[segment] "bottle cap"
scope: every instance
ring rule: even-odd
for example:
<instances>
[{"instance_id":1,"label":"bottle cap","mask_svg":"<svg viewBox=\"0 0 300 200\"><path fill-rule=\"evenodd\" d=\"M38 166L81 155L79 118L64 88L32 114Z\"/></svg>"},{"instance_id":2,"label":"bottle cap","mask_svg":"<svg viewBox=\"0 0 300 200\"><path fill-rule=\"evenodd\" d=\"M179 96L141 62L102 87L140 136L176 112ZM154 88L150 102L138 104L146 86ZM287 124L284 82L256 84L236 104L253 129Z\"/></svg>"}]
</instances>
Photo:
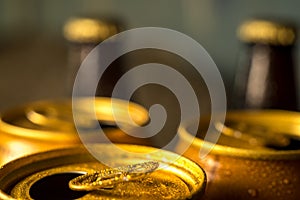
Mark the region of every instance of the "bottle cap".
<instances>
[{"instance_id":1,"label":"bottle cap","mask_svg":"<svg viewBox=\"0 0 300 200\"><path fill-rule=\"evenodd\" d=\"M245 22L239 27L238 32L238 37L243 41L249 43L264 43L274 45L286 46L294 44L296 39L296 30L291 26L289 26L285 24L273 21L263 20L251 20Z\"/></svg>"},{"instance_id":2,"label":"bottle cap","mask_svg":"<svg viewBox=\"0 0 300 200\"><path fill-rule=\"evenodd\" d=\"M111 22L107 20L102 20L94 18L70 18L65 24L63 30L64 37L68 40L72 42L81 43L98 43L108 38L109 37L118 33L118 27L116 23Z\"/></svg>"}]
</instances>

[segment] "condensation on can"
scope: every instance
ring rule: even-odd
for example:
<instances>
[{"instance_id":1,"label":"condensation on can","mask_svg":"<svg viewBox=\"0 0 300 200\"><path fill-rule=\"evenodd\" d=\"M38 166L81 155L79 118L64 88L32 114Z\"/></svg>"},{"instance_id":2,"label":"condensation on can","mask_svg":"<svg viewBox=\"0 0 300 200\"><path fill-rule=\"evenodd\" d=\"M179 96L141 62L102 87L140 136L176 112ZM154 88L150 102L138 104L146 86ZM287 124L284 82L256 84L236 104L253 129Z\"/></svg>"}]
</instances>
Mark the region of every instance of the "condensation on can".
<instances>
[{"instance_id":1,"label":"condensation on can","mask_svg":"<svg viewBox=\"0 0 300 200\"><path fill-rule=\"evenodd\" d=\"M81 144L81 140L78 136L76 127L73 120L72 107L72 99L62 99L60 100L52 100L38 101L19 106L8 110L2 113L0 119L0 132L1 136L0 147L0 165L4 164L16 158L33 153L57 148L70 146L76 144ZM117 127L114 119L114 115L118 115L118 119L122 119L124 110L128 110L127 105L132 106L131 113L137 124L142 125L148 122L148 112L142 107L137 104L121 100L114 99L116 108L113 112L110 104L111 98L99 97L95 99L96 116L102 126L104 131L111 142L139 144L150 145L149 140L134 137L127 134ZM87 98L81 98L77 100L79 109L86 109L85 104L93 99ZM92 138L91 141L102 142L101 138L96 140Z\"/></svg>"},{"instance_id":2,"label":"condensation on can","mask_svg":"<svg viewBox=\"0 0 300 200\"><path fill-rule=\"evenodd\" d=\"M113 199L117 200L122 199L196 199L202 199L206 184L206 177L205 173L199 165L188 159L171 152L150 147L135 145L116 145L125 151L119 152L114 152L112 146L115 144L93 144L92 149L105 153L105 160L99 161L92 157L86 149L79 146L39 153L13 161L5 165L0 171L0 196L4 199L104 199L108 200ZM125 165L144 162L151 161L158 162L160 167L153 172L140 179L132 181L117 184L112 187L94 191L73 191L69 189L68 182L72 179L85 173L89 173L98 170ZM139 153L132 155L127 151ZM110 163L108 168L107 163Z\"/></svg>"},{"instance_id":3,"label":"condensation on can","mask_svg":"<svg viewBox=\"0 0 300 200\"><path fill-rule=\"evenodd\" d=\"M299 132L300 128L300 114L295 112L276 110L266 110L262 111L231 111L227 113L225 124L221 125L216 122L214 131L221 130L221 135L216 145L204 140L208 124L208 119L200 121L197 137L184 155L198 163L206 171L208 179L207 192L207 199L298 199L300 195L298 188L300 185L300 136ZM191 120L179 129L180 140L177 147L177 151L180 151L190 140L189 126L193 123L199 123ZM200 158L199 153L201 148L211 151L204 159Z\"/></svg>"}]
</instances>

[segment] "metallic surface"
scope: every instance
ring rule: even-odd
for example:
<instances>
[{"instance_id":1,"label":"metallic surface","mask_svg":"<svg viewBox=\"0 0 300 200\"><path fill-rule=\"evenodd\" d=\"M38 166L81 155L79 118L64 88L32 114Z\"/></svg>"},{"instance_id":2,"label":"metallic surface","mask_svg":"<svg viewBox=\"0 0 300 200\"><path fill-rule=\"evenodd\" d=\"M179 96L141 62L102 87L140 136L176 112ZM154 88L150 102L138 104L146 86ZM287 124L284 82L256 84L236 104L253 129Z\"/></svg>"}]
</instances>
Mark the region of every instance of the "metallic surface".
<instances>
[{"instance_id":1,"label":"metallic surface","mask_svg":"<svg viewBox=\"0 0 300 200\"><path fill-rule=\"evenodd\" d=\"M124 153L118 153L111 151L111 144L96 144L91 147L100 152L103 152L106 156L106 161L111 162L110 167L115 167L150 161L159 162L159 168L140 179L122 183L112 186L114 187L88 192L71 194L80 199L162 199L200 199L203 195L206 183L206 177L204 171L195 163L174 153L145 146L129 145L118 145L118 147L123 149ZM0 171L0 196L4 199L32 199L32 196L46 198L42 190L49 191L54 188L59 182L53 182L44 189L41 183L56 175L67 175L71 173L81 175L85 173L91 173L97 170L107 169L108 167L95 159L82 147L77 146L76 147L40 153L22 158L11 162L4 166ZM56 191L51 194L53 199L58 198L60 191ZM132 154L127 154L126 151L139 153L133 157ZM40 183L39 190L33 191ZM168 162L175 160L174 157L179 158L174 162ZM66 184L68 187L68 180Z\"/></svg>"},{"instance_id":2,"label":"metallic surface","mask_svg":"<svg viewBox=\"0 0 300 200\"><path fill-rule=\"evenodd\" d=\"M300 185L300 174L299 170L300 164L300 114L295 112L272 110L267 110L263 111L232 111L227 114L227 118L224 127L216 122L215 124L216 130L221 130L222 134L216 146L208 141L203 142L205 131L206 121L200 123L200 129L196 139L184 155L198 163L203 167L207 174L208 178L207 199L298 199L300 195L298 188ZM180 141L177 148L179 151L184 144L192 139L188 131L189 123L180 128ZM212 148L209 154L202 160L199 156L199 152L200 148L207 149Z\"/></svg>"},{"instance_id":3,"label":"metallic surface","mask_svg":"<svg viewBox=\"0 0 300 200\"><path fill-rule=\"evenodd\" d=\"M20 106L3 112L0 118L0 133L1 137L0 146L0 165L21 156L37 152L61 147L65 147L76 144L80 144L81 142L77 134L77 131L73 121L72 108L72 102L70 98L63 100L59 100L39 101ZM136 104L132 103L127 104L127 102L120 100L114 100L113 109L110 98L96 98L95 103L95 108L96 116L101 125L107 125L104 130L108 137L112 142L142 144L150 144L146 141L138 138L131 137L116 127L115 116L118 117L119 123L124 124L126 123L124 116L129 112L133 121L140 125L145 124L148 120L148 112L142 107ZM90 112L85 105L93 99L81 98L76 101L77 107L81 112ZM85 126L88 127L89 123L85 122Z\"/></svg>"}]
</instances>

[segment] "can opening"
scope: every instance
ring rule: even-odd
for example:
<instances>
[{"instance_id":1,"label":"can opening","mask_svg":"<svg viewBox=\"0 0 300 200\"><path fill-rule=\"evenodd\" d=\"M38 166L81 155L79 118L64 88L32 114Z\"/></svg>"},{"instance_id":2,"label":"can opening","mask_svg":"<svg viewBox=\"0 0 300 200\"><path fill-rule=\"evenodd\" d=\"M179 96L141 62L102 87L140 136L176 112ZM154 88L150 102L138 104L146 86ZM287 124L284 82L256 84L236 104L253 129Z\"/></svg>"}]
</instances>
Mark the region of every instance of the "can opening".
<instances>
[{"instance_id":1,"label":"can opening","mask_svg":"<svg viewBox=\"0 0 300 200\"><path fill-rule=\"evenodd\" d=\"M278 146L270 144L266 146L266 147L270 148L274 150L299 150L300 148L300 138L298 137L287 137L288 141L288 144L284 146Z\"/></svg>"},{"instance_id":2,"label":"can opening","mask_svg":"<svg viewBox=\"0 0 300 200\"><path fill-rule=\"evenodd\" d=\"M30 189L29 193L31 198L37 200L45 200L62 199L67 200L76 199L82 197L88 193L89 192L83 191L74 191L70 189L68 185L69 181L83 174L85 174L81 172L67 172L69 173L64 173L54 174L43 178L34 183Z\"/></svg>"}]
</instances>

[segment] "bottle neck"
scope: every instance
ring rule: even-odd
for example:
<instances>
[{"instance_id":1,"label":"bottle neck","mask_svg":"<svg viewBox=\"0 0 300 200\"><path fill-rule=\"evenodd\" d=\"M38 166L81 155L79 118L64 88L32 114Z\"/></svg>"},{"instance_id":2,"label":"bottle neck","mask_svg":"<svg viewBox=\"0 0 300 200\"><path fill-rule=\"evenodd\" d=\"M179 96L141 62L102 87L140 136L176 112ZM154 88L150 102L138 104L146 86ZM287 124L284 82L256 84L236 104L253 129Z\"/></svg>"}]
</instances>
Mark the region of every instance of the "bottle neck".
<instances>
[{"instance_id":1,"label":"bottle neck","mask_svg":"<svg viewBox=\"0 0 300 200\"><path fill-rule=\"evenodd\" d=\"M247 44L247 54L246 58L239 67L241 70L236 77L236 84L237 93L234 98L237 98L237 108L258 109L274 109L297 110L297 104L296 85L294 69L293 50L293 46L277 46L257 43L253 44Z\"/></svg>"}]
</instances>

